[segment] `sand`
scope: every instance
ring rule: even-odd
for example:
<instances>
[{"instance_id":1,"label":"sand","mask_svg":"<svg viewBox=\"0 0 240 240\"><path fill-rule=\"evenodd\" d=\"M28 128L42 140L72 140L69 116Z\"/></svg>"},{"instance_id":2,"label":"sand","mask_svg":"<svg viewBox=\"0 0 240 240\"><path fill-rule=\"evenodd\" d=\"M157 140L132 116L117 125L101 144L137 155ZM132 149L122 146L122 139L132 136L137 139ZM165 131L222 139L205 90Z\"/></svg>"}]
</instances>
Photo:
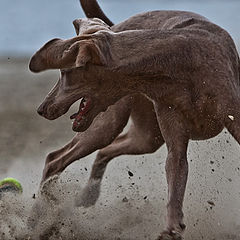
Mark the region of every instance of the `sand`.
<instances>
[{"instance_id":1,"label":"sand","mask_svg":"<svg viewBox=\"0 0 240 240\"><path fill-rule=\"evenodd\" d=\"M62 146L74 136L71 127L70 113L54 121L47 121L36 114L37 107L58 78L57 70L36 75L29 72L27 67L28 59L2 59L0 67L0 129L1 133L0 138L0 179L8 176L18 178L23 186L24 191L21 196L10 194L6 195L0 202L0 240L21 239L47 239L114 240L155 239L163 229L166 214L167 192L164 165L166 154L165 146L153 154L137 156L120 156L110 163L104 176L100 197L95 206L89 208L74 208L74 198L76 194L81 194L81 190L86 184L96 153L74 163L63 172L50 189L57 201L49 204L39 200L38 189L45 158L47 153ZM240 191L239 187L240 175L239 146L225 129L219 136L210 140L190 143L188 153L190 170L184 206L186 228L185 240L240 240ZM33 229L27 228L27 220L33 213L32 207L37 204L41 214L33 217L33 221L38 220L38 225ZM129 176L128 171L132 172L134 176Z\"/></svg>"}]
</instances>

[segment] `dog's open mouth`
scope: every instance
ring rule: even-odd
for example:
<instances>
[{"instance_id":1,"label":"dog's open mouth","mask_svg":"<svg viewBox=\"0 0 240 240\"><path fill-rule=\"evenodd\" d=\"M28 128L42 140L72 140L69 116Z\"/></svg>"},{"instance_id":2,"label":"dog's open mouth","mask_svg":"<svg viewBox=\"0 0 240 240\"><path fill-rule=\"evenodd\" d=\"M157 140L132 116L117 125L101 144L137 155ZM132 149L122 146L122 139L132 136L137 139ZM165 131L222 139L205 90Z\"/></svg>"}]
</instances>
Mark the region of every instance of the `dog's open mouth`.
<instances>
[{"instance_id":1,"label":"dog's open mouth","mask_svg":"<svg viewBox=\"0 0 240 240\"><path fill-rule=\"evenodd\" d=\"M86 113L90 110L92 104L90 103L92 102L90 98L83 97L81 100L79 107L79 108L78 112L73 114L73 115L70 116L70 119L74 119L73 125L73 129L78 129L80 126L83 119L84 121Z\"/></svg>"}]
</instances>

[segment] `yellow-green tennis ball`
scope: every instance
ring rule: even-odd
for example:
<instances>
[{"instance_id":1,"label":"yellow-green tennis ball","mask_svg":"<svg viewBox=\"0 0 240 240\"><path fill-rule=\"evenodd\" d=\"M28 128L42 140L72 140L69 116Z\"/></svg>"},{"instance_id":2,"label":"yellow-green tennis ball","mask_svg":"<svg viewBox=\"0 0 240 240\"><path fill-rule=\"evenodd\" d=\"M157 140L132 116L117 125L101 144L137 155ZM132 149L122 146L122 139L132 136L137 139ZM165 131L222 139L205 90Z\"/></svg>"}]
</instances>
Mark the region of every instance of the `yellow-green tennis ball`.
<instances>
[{"instance_id":1,"label":"yellow-green tennis ball","mask_svg":"<svg viewBox=\"0 0 240 240\"><path fill-rule=\"evenodd\" d=\"M23 189L22 186L18 180L14 178L6 178L0 181L0 193L1 191L5 192L9 191L13 191L17 192L22 193Z\"/></svg>"}]
</instances>

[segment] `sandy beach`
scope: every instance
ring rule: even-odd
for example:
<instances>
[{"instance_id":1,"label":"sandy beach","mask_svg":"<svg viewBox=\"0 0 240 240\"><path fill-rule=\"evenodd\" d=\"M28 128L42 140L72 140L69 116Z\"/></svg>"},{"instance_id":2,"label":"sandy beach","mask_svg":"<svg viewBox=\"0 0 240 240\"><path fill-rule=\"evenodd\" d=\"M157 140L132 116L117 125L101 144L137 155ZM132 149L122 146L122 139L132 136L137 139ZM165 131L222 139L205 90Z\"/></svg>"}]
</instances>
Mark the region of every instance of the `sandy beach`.
<instances>
[{"instance_id":1,"label":"sandy beach","mask_svg":"<svg viewBox=\"0 0 240 240\"><path fill-rule=\"evenodd\" d=\"M49 121L38 116L36 112L37 107L58 78L58 72L51 71L36 75L29 72L28 67L28 59L7 59L0 60L0 77L1 81L0 96L0 147L0 178L9 176L19 179L23 186L24 191L22 196L6 195L0 202L0 239L4 240L17 239L44 239L43 234L53 225L55 230L50 234L48 239L113 240L155 239L164 227L164 221L166 213L167 194L164 165L167 151L165 146L153 154L138 156L121 156L110 163L104 176L101 194L96 206L88 208L75 208L73 202L75 194L81 194L81 190L86 183L95 157L95 153L72 164L60 177L52 190L59 202L49 207L42 205L42 215L39 219L41 224L39 228L30 233L26 227L26 222L32 207L38 197L38 189L45 158L48 153L62 146L74 136L71 127L70 113L54 121ZM240 192L239 187L240 175L239 146L225 129L219 136L210 140L190 143L188 154L190 170L184 206L186 229L185 240L213 239L224 240L240 240ZM133 176L129 176L128 171L132 172Z\"/></svg>"}]
</instances>

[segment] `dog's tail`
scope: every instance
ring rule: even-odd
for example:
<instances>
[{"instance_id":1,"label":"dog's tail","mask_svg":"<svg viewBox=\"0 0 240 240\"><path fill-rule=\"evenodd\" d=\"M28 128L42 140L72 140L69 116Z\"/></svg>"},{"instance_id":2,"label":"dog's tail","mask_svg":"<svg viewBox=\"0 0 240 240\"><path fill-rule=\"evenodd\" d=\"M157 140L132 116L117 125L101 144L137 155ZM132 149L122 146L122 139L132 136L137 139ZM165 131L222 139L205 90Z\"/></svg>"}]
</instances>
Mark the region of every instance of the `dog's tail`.
<instances>
[{"instance_id":1,"label":"dog's tail","mask_svg":"<svg viewBox=\"0 0 240 240\"><path fill-rule=\"evenodd\" d=\"M95 17L100 19L104 21L104 22L110 26L112 26L114 25L110 19L106 16L98 4L97 0L80 0L80 3L86 16L89 18L93 18Z\"/></svg>"}]
</instances>

